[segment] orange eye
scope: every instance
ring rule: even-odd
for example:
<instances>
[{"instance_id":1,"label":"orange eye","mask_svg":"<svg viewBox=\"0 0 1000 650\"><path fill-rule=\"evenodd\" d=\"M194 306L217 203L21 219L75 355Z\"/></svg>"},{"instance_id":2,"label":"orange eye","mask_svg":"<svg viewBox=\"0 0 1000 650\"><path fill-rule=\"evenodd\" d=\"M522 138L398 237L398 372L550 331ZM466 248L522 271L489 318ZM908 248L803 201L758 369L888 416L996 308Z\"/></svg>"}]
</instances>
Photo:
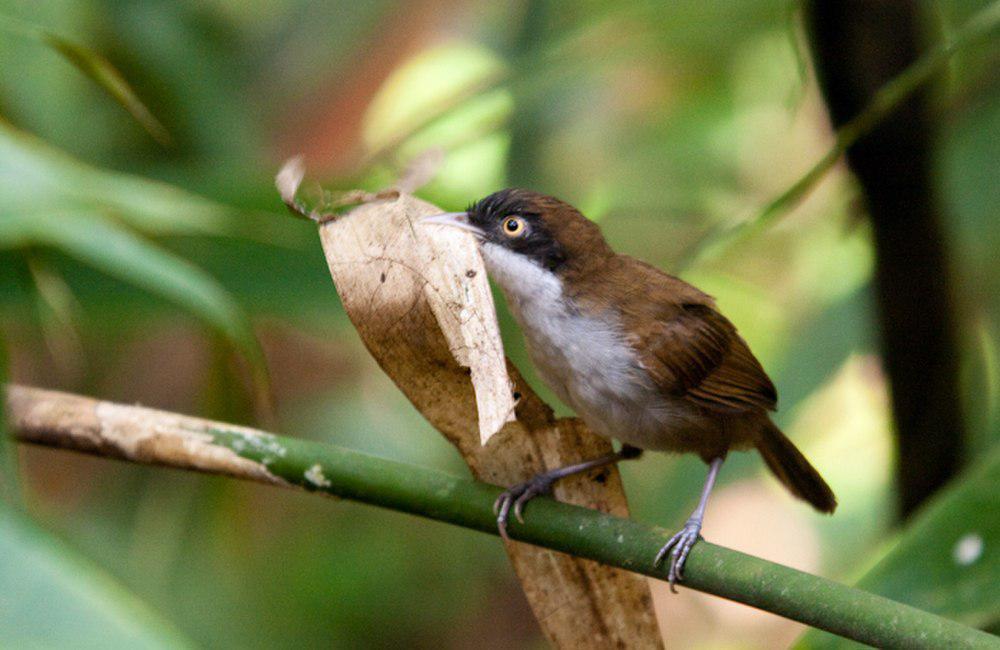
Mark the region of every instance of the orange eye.
<instances>
[{"instance_id":1,"label":"orange eye","mask_svg":"<svg viewBox=\"0 0 1000 650\"><path fill-rule=\"evenodd\" d=\"M520 236L525 232L525 222L521 217L513 216L505 218L505 219L502 225L502 229L505 235L512 238Z\"/></svg>"}]
</instances>

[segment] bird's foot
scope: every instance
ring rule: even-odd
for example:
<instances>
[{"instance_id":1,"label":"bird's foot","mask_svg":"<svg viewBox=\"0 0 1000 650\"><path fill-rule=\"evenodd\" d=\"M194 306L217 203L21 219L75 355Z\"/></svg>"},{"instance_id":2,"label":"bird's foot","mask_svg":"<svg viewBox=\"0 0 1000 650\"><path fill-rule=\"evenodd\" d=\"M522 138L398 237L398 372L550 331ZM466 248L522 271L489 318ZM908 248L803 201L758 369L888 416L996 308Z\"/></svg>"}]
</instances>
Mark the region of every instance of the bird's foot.
<instances>
[{"instance_id":1,"label":"bird's foot","mask_svg":"<svg viewBox=\"0 0 1000 650\"><path fill-rule=\"evenodd\" d=\"M700 519L692 518L687 520L682 530L675 534L670 539L659 551L654 560L654 567L658 567L664 560L669 553L670 557L670 566L668 574L668 579L671 591L677 593L675 586L678 581L682 581L684 565L691 549L700 538L702 523Z\"/></svg>"},{"instance_id":2,"label":"bird's foot","mask_svg":"<svg viewBox=\"0 0 1000 650\"><path fill-rule=\"evenodd\" d=\"M538 496L551 494L553 484L561 477L544 473L537 475L525 482L514 486L501 493L494 503L494 512L497 516L497 524L500 535L504 540L508 540L507 527L510 513L512 508L515 517L520 523L524 523L523 510L528 501Z\"/></svg>"}]
</instances>

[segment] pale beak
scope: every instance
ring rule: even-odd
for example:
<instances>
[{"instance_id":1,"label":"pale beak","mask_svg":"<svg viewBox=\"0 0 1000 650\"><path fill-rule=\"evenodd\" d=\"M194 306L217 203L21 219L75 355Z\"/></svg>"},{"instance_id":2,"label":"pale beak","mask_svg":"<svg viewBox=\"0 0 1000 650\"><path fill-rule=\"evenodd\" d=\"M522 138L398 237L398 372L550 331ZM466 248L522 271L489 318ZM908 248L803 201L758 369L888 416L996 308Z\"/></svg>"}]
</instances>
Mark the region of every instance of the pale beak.
<instances>
[{"instance_id":1,"label":"pale beak","mask_svg":"<svg viewBox=\"0 0 1000 650\"><path fill-rule=\"evenodd\" d=\"M485 237L485 232L479 228L469 223L467 212L455 212L429 216L418 219L421 224L435 224L453 227L470 232L480 238Z\"/></svg>"}]
</instances>

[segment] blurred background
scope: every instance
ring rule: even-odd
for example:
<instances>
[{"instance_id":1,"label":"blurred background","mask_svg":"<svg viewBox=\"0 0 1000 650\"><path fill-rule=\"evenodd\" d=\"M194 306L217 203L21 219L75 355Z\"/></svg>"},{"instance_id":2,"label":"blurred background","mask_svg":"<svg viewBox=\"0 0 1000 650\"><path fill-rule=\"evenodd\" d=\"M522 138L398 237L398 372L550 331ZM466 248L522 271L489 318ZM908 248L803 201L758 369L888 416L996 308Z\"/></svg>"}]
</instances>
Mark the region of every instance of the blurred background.
<instances>
[{"instance_id":1,"label":"blurred background","mask_svg":"<svg viewBox=\"0 0 1000 650\"><path fill-rule=\"evenodd\" d=\"M313 225L287 216L272 183L283 160L299 153L326 190L385 187L418 153L443 148L445 164L419 195L451 211L507 185L528 187L566 199L601 224L613 247L680 275L715 296L770 372L782 396L778 421L834 487L841 505L834 517L818 516L783 492L756 456L737 454L726 464L704 528L711 541L868 588L988 629L1000 626L1000 453L1000 281L997 173L1000 160L1000 63L995 28L972 44L961 40L969 20L995 19L997 6L981 0L867 3L841 12L821 2L700 0L618 2L421 0L405 2L0 0L0 321L8 380L246 424L467 475L458 455L415 411L368 356L338 303ZM11 646L397 647L532 648L546 646L497 539L375 508L221 479L7 444L4 453L0 550L0 640ZM690 592L669 598L657 582L657 612L670 648L768 648L789 646L805 629L774 616ZM962 43L911 99L849 153L854 175L843 159L746 236L728 237L731 227L759 215L835 145L836 129L865 107L875 92L923 53L949 42ZM705 472L699 459L649 455L622 468L635 519L668 527L679 525L694 504ZM503 302L498 306L508 353L559 413L568 413L535 377ZM270 374L273 413L256 400L265 367ZM818 647L832 640L815 634L801 643Z\"/></svg>"}]
</instances>

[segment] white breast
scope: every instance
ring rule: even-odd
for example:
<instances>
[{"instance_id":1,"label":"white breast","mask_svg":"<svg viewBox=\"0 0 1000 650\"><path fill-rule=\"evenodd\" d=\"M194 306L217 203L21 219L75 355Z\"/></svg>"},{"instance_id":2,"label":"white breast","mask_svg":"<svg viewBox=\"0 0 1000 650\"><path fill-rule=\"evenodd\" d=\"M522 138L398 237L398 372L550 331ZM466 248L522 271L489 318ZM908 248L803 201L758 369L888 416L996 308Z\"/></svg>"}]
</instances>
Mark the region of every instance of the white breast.
<instances>
[{"instance_id":1,"label":"white breast","mask_svg":"<svg viewBox=\"0 0 1000 650\"><path fill-rule=\"evenodd\" d=\"M556 275L523 256L495 244L483 243L482 250L488 271L504 292L510 309L523 330L530 355L543 380L600 435L619 439L644 448L659 448L664 428L675 415L673 405L664 400L641 372L633 351L622 338L617 318L612 312L593 317L583 316L563 298L561 281Z\"/></svg>"}]
</instances>

